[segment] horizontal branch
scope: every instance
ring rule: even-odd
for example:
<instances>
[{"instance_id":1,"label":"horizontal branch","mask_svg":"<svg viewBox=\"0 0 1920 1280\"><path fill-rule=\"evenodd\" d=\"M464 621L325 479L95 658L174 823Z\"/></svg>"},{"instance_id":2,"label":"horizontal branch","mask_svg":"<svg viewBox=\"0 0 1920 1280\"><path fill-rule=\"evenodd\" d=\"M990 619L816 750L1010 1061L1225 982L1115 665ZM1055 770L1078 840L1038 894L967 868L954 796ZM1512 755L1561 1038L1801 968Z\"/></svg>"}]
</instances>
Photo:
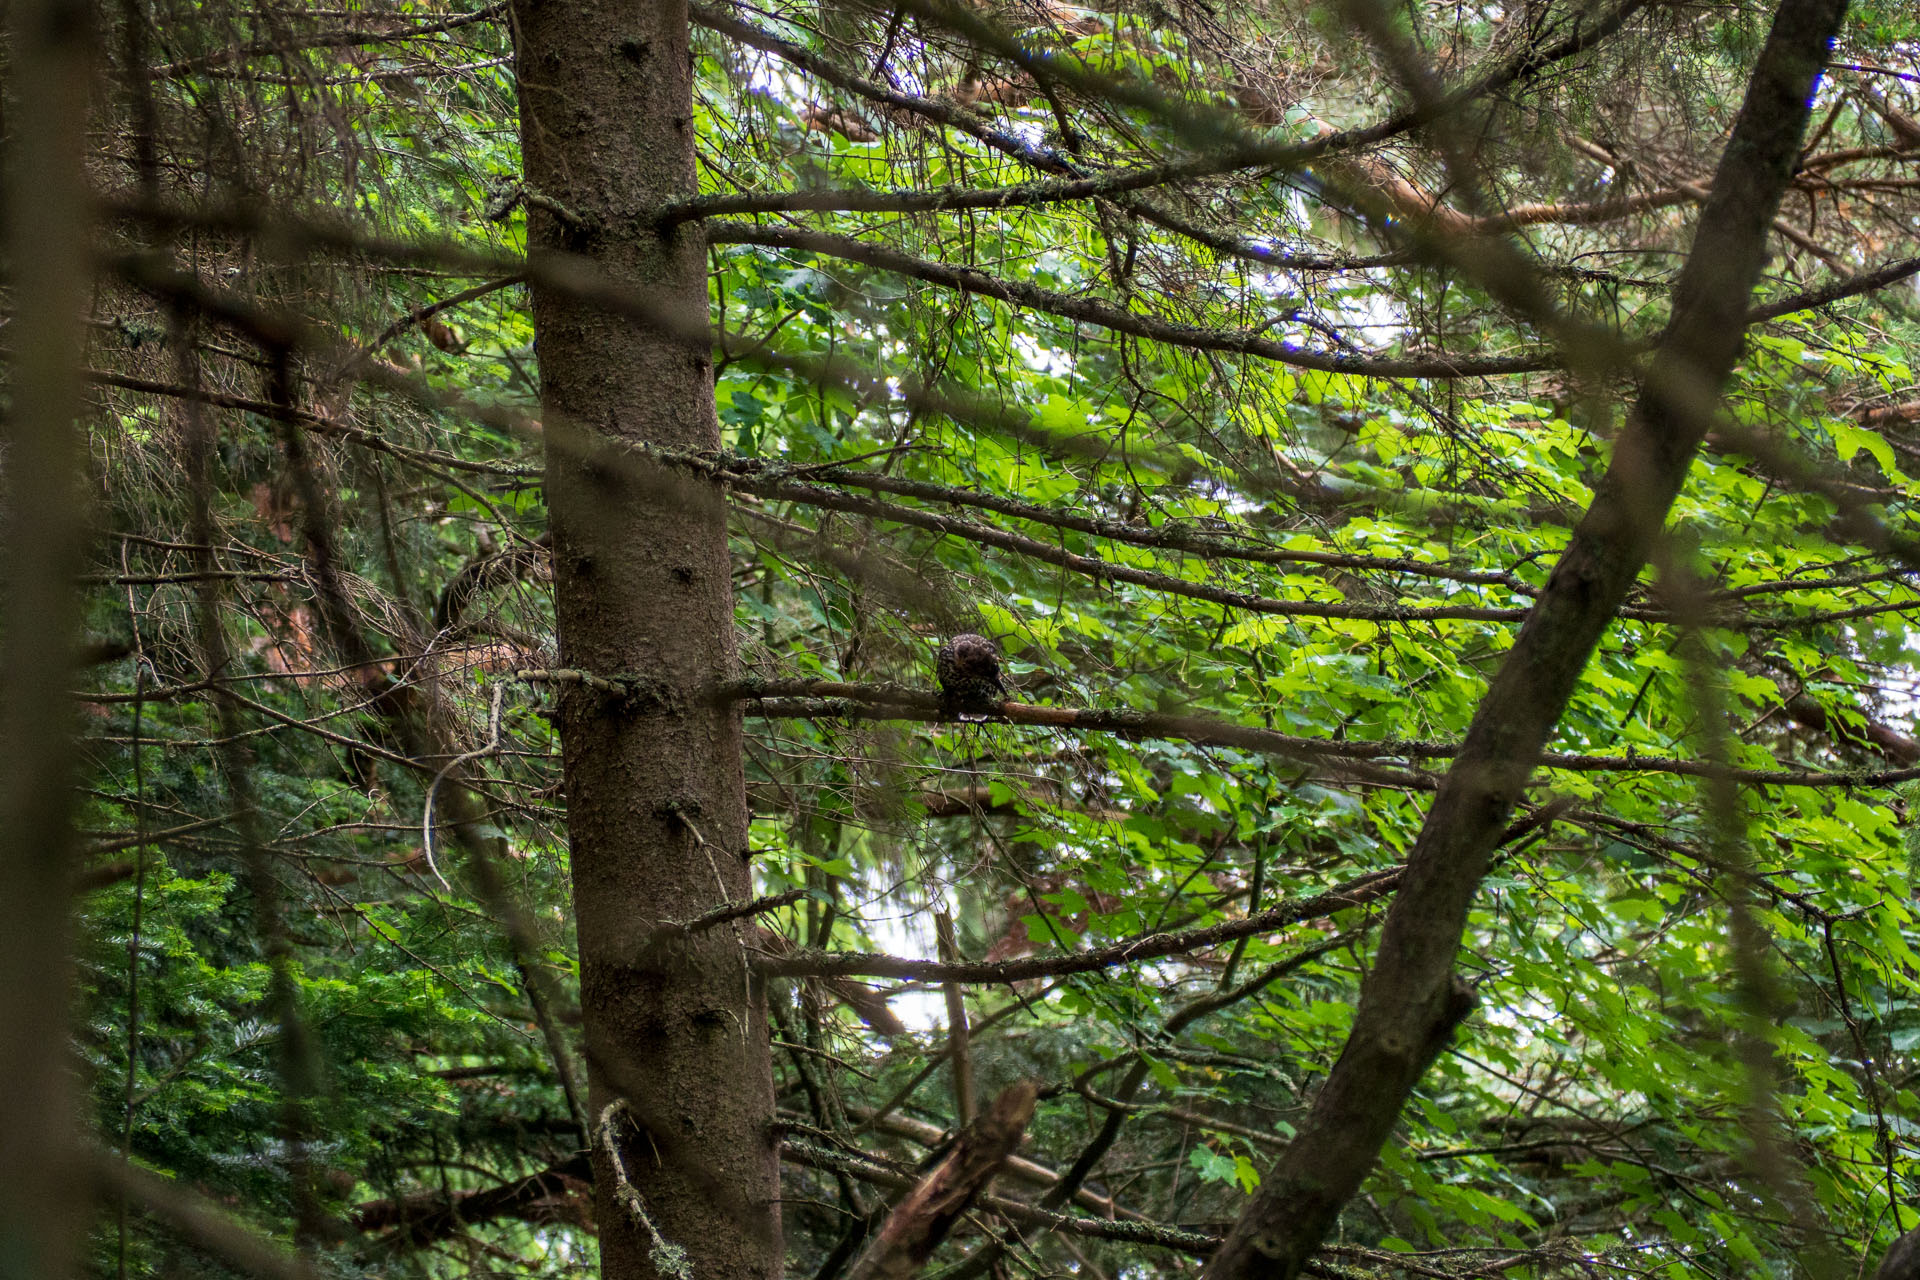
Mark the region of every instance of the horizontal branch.
<instances>
[{"instance_id":1,"label":"horizontal branch","mask_svg":"<svg viewBox=\"0 0 1920 1280\"><path fill-rule=\"evenodd\" d=\"M558 1223L583 1224L591 1212L587 1196L594 1176L587 1153L581 1151L556 1164L526 1176L476 1190L432 1191L359 1204L353 1215L353 1225L362 1232L387 1232L377 1244L391 1250L418 1248L443 1239L461 1235L479 1224L510 1218L543 1225Z\"/></svg>"},{"instance_id":2,"label":"horizontal branch","mask_svg":"<svg viewBox=\"0 0 1920 1280\"><path fill-rule=\"evenodd\" d=\"M1069 550L1061 545L975 522L884 501L836 493L818 483L787 478L803 471L784 467L729 470L737 461L655 453L651 456L712 475L737 490L909 526L986 545L1086 575L1096 581L1125 582L1159 592L1271 616L1340 619L1402 625L1445 621L1522 622L1532 605L1498 606L1475 604L1419 605L1380 605L1267 597L1122 564ZM1778 630L1920 608L1920 602L1887 602L1811 617L1754 618L1732 610L1734 596L1720 592L1702 604L1714 626ZM1027 505L1005 500L989 501L956 489L933 495L936 500L1003 510ZM1645 622L1673 622L1670 612L1628 603L1618 610L1619 617ZM1517 594L1532 597L1537 591L1508 573L1477 574L1477 582L1506 586ZM1349 557L1346 563L1323 553L1303 553L1296 558L1348 568L1377 568L1369 557ZM1417 561L1400 560L1394 567L1457 581L1467 578L1463 571L1448 571ZM1093 526L1092 520L1046 516L1041 509L1031 508L1033 519L1066 529ZM1233 557L1279 563L1288 553L1257 552ZM1156 545L1146 537L1126 538L1137 545ZM893 481L887 487L905 489L914 483ZM1102 536L1118 522L1101 521Z\"/></svg>"},{"instance_id":3,"label":"horizontal branch","mask_svg":"<svg viewBox=\"0 0 1920 1280\"><path fill-rule=\"evenodd\" d=\"M934 213L965 209L1022 207L1047 201L1077 199L1050 193L1070 189L1066 184L1037 181L1021 185L983 188L954 185L933 189L837 188L735 193L700 197L669 210L676 222L690 216L762 215L810 212L839 213ZM1347 161L1357 175L1384 196L1401 215L1430 220L1436 229L1452 234L1474 236L1505 235L1524 227L1542 225L1592 226L1705 199L1705 189L1700 183L1687 183L1665 189L1580 202L1534 202L1479 216L1463 214L1440 203L1441 197L1401 178L1382 162ZM1255 255L1244 242L1233 241L1228 251L1235 257L1247 257L1266 265L1298 267L1302 264L1282 251ZM1125 206L1126 198L1140 193L1122 189L1114 201ZM1133 171L1108 169L1107 174L1125 174Z\"/></svg>"},{"instance_id":4,"label":"horizontal branch","mask_svg":"<svg viewBox=\"0 0 1920 1280\"><path fill-rule=\"evenodd\" d=\"M1746 323L1754 324L1876 291L1920 273L1920 256L1893 261L1879 268L1849 275L1823 286L1751 308L1747 314Z\"/></svg>"},{"instance_id":5,"label":"horizontal branch","mask_svg":"<svg viewBox=\"0 0 1920 1280\"><path fill-rule=\"evenodd\" d=\"M870 490L952 506L975 508L1093 537L1197 558L1278 565L1311 565L1361 573L1401 574L1469 584L1499 586L1528 598L1539 591L1510 570L1465 568L1429 560L1251 544L1175 521L1154 525L1088 515L993 493L831 464L792 465L775 459L734 456L721 458L656 452L654 456L723 477L734 488L756 492L755 484L794 480L819 485ZM1779 579L1709 593L1699 607L1714 613L1757 596L1861 586L1905 577L1912 571L1902 568L1815 579ZM1727 616L1716 625L1778 627L1798 625L1823 618L1765 619ZM1661 611L1629 609L1622 615L1645 621L1667 621L1668 615ZM1899 606L1875 605L1878 612Z\"/></svg>"},{"instance_id":6,"label":"horizontal branch","mask_svg":"<svg viewBox=\"0 0 1920 1280\"><path fill-rule=\"evenodd\" d=\"M1116 734L1121 737L1185 741L1196 745L1235 748L1315 763L1338 761L1359 779L1395 786L1424 786L1422 776L1370 765L1373 760L1441 758L1453 754L1452 745L1405 741L1383 742L1347 741L1301 737L1212 717L1140 711L1058 707L1006 702L999 709L1000 717L1010 723ZM743 703L746 715L773 718L785 703L802 699L819 706L818 717L847 716L864 706L880 714L860 718L945 722L952 718L935 692L894 685L871 686L820 680L777 680L741 679L722 685L717 696Z\"/></svg>"},{"instance_id":7,"label":"horizontal branch","mask_svg":"<svg viewBox=\"0 0 1920 1280\"><path fill-rule=\"evenodd\" d=\"M691 220L736 215L805 211L911 213L1031 207L1121 193L1250 166L1262 159L1257 151L1229 152L1210 160L1105 171L1083 178L1042 180L985 188L957 184L939 188L894 190L829 189L817 191L736 192L695 197L664 207L657 217L663 230Z\"/></svg>"},{"instance_id":8,"label":"horizontal branch","mask_svg":"<svg viewBox=\"0 0 1920 1280\"><path fill-rule=\"evenodd\" d=\"M1404 573L1457 582L1502 586L1520 595L1532 597L1536 589L1507 571L1463 569L1405 557L1382 557L1301 549L1250 547L1174 525L1138 526L1110 519L1077 515L998 495L824 465L792 467L759 459L659 455L662 460L708 473L741 490L884 519L993 545L1106 580L1126 581L1153 589L1265 614L1403 623L1442 620L1512 622L1524 619L1526 608L1470 605L1355 605L1336 602L1275 600L1072 553L1055 544L896 505L833 497L817 486L864 488L954 505L972 506L1132 545L1177 551L1203 558L1278 564L1311 564L1362 572ZM398 446L366 430L247 397L98 372L96 381L128 390L179 397L266 416L291 417L309 427L423 466L524 478L537 476L538 468L472 462L450 454ZM1763 619L1728 616L1719 625L1776 629L1899 611L1909 606L1894 601L1818 617ZM1725 594L1727 602L1769 590L1795 590L1827 584L1782 582ZM1668 620L1661 611L1628 607L1622 616L1653 622Z\"/></svg>"},{"instance_id":9,"label":"horizontal branch","mask_svg":"<svg viewBox=\"0 0 1920 1280\"><path fill-rule=\"evenodd\" d=\"M100 370L86 370L86 378L97 385L192 402L254 414L267 419L295 423L318 434L338 437L416 465L487 475L537 479L540 469L474 461L441 451L416 449L393 443L377 433L298 408L204 388L180 385Z\"/></svg>"},{"instance_id":10,"label":"horizontal branch","mask_svg":"<svg viewBox=\"0 0 1920 1280\"><path fill-rule=\"evenodd\" d=\"M1512 357L1427 356L1419 357L1354 356L1317 351L1264 336L1262 329L1234 330L1211 329L1143 314L1102 302L992 275L974 268L916 257L857 238L817 231L727 222L709 227L709 242L745 244L815 253L883 270L965 293L978 294L1015 306L1184 349L1246 355L1292 367L1386 379L1491 377L1560 368L1563 359L1550 351ZM1747 323L1758 323L1882 289L1920 272L1920 258L1905 259L1750 309ZM1622 354L1651 349L1652 338L1626 343Z\"/></svg>"},{"instance_id":11,"label":"horizontal branch","mask_svg":"<svg viewBox=\"0 0 1920 1280\"><path fill-rule=\"evenodd\" d=\"M1483 216L1455 215L1457 220L1446 223L1449 230L1480 235L1507 234L1522 227L1540 225L1596 225L1696 200L1695 190L1669 188L1630 195L1614 196L1595 201L1562 203L1546 202L1515 205Z\"/></svg>"},{"instance_id":12,"label":"horizontal branch","mask_svg":"<svg viewBox=\"0 0 1920 1280\"><path fill-rule=\"evenodd\" d=\"M722 459L717 466L708 458L682 459L724 473L732 487L747 488L746 477L770 481L803 480L819 485L871 490L954 506L971 507L1130 545L1185 554L1203 560L1228 560L1279 565L1312 565L1361 572L1401 573L1463 583L1502 586L1524 595L1536 589L1509 571L1469 569L1410 557L1391 557L1300 548L1256 546L1224 536L1202 532L1176 520L1152 526L1078 513L985 491L957 487L832 464L795 466L777 460L735 456Z\"/></svg>"},{"instance_id":13,"label":"horizontal branch","mask_svg":"<svg viewBox=\"0 0 1920 1280\"><path fill-rule=\"evenodd\" d=\"M1041 706L1006 701L997 712L1006 723L1113 733L1122 737L1166 740L1240 749L1311 763L1339 762L1339 767L1358 780L1428 790L1434 783L1429 775L1381 768L1372 761L1447 759L1459 753L1457 744L1430 741L1326 739L1290 735L1209 716ZM737 680L720 687L719 696L744 703L743 713L756 718L850 719L943 722L951 719L936 693L895 685L863 685L821 680ZM1730 780L1740 785L1857 788L1885 787L1920 778L1920 767L1873 771L1736 767L1673 756L1543 752L1539 757L1540 768L1579 773L1656 773Z\"/></svg>"},{"instance_id":14,"label":"horizontal branch","mask_svg":"<svg viewBox=\"0 0 1920 1280\"><path fill-rule=\"evenodd\" d=\"M339 218L317 212L292 215L255 206L185 207L122 196L100 201L103 215L138 220L159 231L213 230L255 237L289 254L303 248L334 250L393 265L423 264L497 280L512 276L532 280L705 347L711 340L709 329L663 313L635 291L618 286L573 258L554 258L535 265L509 255L476 252L450 243L373 237ZM211 317L237 325L270 346L298 344L327 352L340 346L337 339L287 322L287 318L183 273L166 271L141 255L121 255L104 264L140 288L195 306ZM909 381L897 391L910 408L972 421L1058 449L1072 444L1003 409L989 409L962 393ZM1752 310L1750 320L1767 319L1868 292L1920 272L1920 258L1898 262ZM469 471L501 473L507 468L397 446L361 429L304 415L299 421L416 462ZM799 372L819 381L852 379L843 361L763 357L754 363ZM516 431L526 427L519 417L466 401L453 406L474 419ZM375 369L367 372L373 383L442 410L450 405ZM97 381L158 394L180 395L183 389L113 374L96 374ZM211 392L206 402L280 417L286 409ZM514 469L516 476L532 475L530 469Z\"/></svg>"},{"instance_id":15,"label":"horizontal branch","mask_svg":"<svg viewBox=\"0 0 1920 1280\"><path fill-rule=\"evenodd\" d=\"M1156 1224L1083 1217L1050 1211L1004 1197L989 1195L979 1198L979 1206L1012 1221L1083 1237L1167 1248L1203 1257L1220 1243L1216 1237ZM895 1189L913 1187L914 1178L877 1161L831 1150L790 1136L781 1145L782 1158L797 1164L844 1173L874 1185Z\"/></svg>"},{"instance_id":16,"label":"horizontal branch","mask_svg":"<svg viewBox=\"0 0 1920 1280\"><path fill-rule=\"evenodd\" d=\"M655 932L654 937L687 937L725 923L778 909L806 898L812 891L803 887L744 901L726 902L684 923L671 923L660 926Z\"/></svg>"},{"instance_id":17,"label":"horizontal branch","mask_svg":"<svg viewBox=\"0 0 1920 1280\"><path fill-rule=\"evenodd\" d=\"M797 481L747 476L728 481L730 486L763 496L779 498L954 536L1071 570L1101 581L1129 583L1166 594L1176 595L1265 615L1360 620L1397 625L1447 620L1517 622L1525 618L1526 608L1477 605L1365 605L1327 601L1276 599L1184 579L1070 551L1060 545L975 522Z\"/></svg>"},{"instance_id":18,"label":"horizontal branch","mask_svg":"<svg viewBox=\"0 0 1920 1280\"><path fill-rule=\"evenodd\" d=\"M161 585L216 581L255 582L304 582L307 575L299 571L204 570L167 573L161 572L141 574L116 574L106 573L82 575L74 581L82 585L109 585L118 586L141 585Z\"/></svg>"},{"instance_id":19,"label":"horizontal branch","mask_svg":"<svg viewBox=\"0 0 1920 1280\"><path fill-rule=\"evenodd\" d=\"M1104 303L990 275L977 269L912 256L848 236L812 231L727 222L710 225L707 236L712 244L745 244L810 252L857 263L951 289L992 298L1008 304L1190 350L1244 354L1298 368L1381 378L1463 378L1535 372L1559 367L1562 361L1551 352L1517 357L1361 357L1314 351L1264 336L1257 330L1214 330L1146 315Z\"/></svg>"},{"instance_id":20,"label":"horizontal branch","mask_svg":"<svg viewBox=\"0 0 1920 1280\"><path fill-rule=\"evenodd\" d=\"M809 210L851 212L946 212L975 209L1027 208L1116 195L1251 168L1286 171L1301 168L1324 156L1376 141L1373 129L1330 133L1300 144L1248 139L1221 147L1209 155L1135 168L1106 170L1086 177L1046 179L982 189L958 184L933 189L736 192L693 197L667 205L656 214L656 225L664 231L687 221L735 215Z\"/></svg>"},{"instance_id":21,"label":"horizontal branch","mask_svg":"<svg viewBox=\"0 0 1920 1280\"><path fill-rule=\"evenodd\" d=\"M1104 947L1067 955L1026 957L994 962L943 962L877 954L802 948L780 955L761 955L752 960L757 971L770 976L875 976L932 981L995 984L1089 972L1191 952L1324 917L1378 900L1397 887L1400 871L1396 868L1366 874L1325 893L1276 905L1250 916L1190 930L1147 934Z\"/></svg>"}]
</instances>

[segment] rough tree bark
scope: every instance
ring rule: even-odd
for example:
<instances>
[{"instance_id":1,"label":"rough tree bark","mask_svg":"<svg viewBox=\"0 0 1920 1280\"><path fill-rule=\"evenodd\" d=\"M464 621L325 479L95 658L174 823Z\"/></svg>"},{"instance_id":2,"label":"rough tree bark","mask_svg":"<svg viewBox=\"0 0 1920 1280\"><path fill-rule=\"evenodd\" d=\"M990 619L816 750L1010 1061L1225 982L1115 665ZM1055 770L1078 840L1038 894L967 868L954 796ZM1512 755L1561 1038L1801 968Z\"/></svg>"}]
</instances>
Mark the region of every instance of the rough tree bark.
<instances>
[{"instance_id":1,"label":"rough tree bark","mask_svg":"<svg viewBox=\"0 0 1920 1280\"><path fill-rule=\"evenodd\" d=\"M1874 1274L1873 1280L1920 1280L1920 1229L1908 1232L1897 1238L1883 1257Z\"/></svg>"},{"instance_id":2,"label":"rough tree bark","mask_svg":"<svg viewBox=\"0 0 1920 1280\"><path fill-rule=\"evenodd\" d=\"M1606 626L1636 579L1709 425L1741 344L1748 299L1764 259L1769 224L1797 160L1817 77L1846 8L1846 0L1782 0L1715 178L1675 294L1673 318L1618 441L1607 475L1494 680L1430 809L1389 913L1344 1052L1318 1094L1307 1123L1273 1167L1205 1273L1208 1280L1296 1276L1367 1175L1412 1089L1471 1005L1452 972L1470 904L1503 826Z\"/></svg>"},{"instance_id":3,"label":"rough tree bark","mask_svg":"<svg viewBox=\"0 0 1920 1280\"><path fill-rule=\"evenodd\" d=\"M963 1129L944 1158L896 1203L865 1254L846 1272L846 1280L911 1280L926 1266L933 1254L992 1181L1018 1145L1034 1113L1038 1087L1031 1081L1021 1081L1003 1090L983 1115Z\"/></svg>"},{"instance_id":4,"label":"rough tree bark","mask_svg":"<svg viewBox=\"0 0 1920 1280\"><path fill-rule=\"evenodd\" d=\"M10 305L5 414L0 416L0 1028L0 1277L61 1278L73 1272L87 1207L76 1122L75 1069L71 1054L70 911L76 855L71 810L77 758L69 697L80 611L73 586L84 564L83 435L77 426L89 271L87 252L88 203L83 179L91 44L91 7L80 0L16 0L8 8L4 81L6 135L4 253Z\"/></svg>"},{"instance_id":5,"label":"rough tree bark","mask_svg":"<svg viewBox=\"0 0 1920 1280\"><path fill-rule=\"evenodd\" d=\"M582 975L582 1012L595 1116L622 1099L634 1123L598 1125L624 1143L618 1164L596 1148L594 1166L603 1276L651 1277L674 1265L662 1242L684 1249L691 1275L741 1280L781 1270L771 1072L762 990L745 968L734 928L718 928L658 943L655 928L751 895L739 715L705 694L734 672L732 605L724 507L718 489L701 480L671 490L641 481L617 456L636 443L694 452L719 448L709 352L549 286L534 286L533 309L542 387L559 643L566 666L631 680L631 696L614 699L579 685L563 688L559 710ZM703 233L691 223L660 234L651 212L696 190L690 52L684 0L516 0L512 7L532 255L576 254L684 331L706 332Z\"/></svg>"}]
</instances>

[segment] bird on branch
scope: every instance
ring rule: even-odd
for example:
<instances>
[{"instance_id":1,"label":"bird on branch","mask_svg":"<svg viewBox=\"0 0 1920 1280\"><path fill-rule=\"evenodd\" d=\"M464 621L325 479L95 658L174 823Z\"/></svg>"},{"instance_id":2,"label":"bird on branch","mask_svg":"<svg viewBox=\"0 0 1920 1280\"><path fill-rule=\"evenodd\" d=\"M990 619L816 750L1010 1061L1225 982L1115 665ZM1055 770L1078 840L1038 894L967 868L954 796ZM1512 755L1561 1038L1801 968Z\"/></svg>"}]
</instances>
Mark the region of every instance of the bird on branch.
<instances>
[{"instance_id":1,"label":"bird on branch","mask_svg":"<svg viewBox=\"0 0 1920 1280\"><path fill-rule=\"evenodd\" d=\"M936 665L944 715L961 719L979 719L1000 714L1002 705L1009 695L1002 677L999 652L994 642L985 636L972 633L962 633L952 637L937 650Z\"/></svg>"}]
</instances>

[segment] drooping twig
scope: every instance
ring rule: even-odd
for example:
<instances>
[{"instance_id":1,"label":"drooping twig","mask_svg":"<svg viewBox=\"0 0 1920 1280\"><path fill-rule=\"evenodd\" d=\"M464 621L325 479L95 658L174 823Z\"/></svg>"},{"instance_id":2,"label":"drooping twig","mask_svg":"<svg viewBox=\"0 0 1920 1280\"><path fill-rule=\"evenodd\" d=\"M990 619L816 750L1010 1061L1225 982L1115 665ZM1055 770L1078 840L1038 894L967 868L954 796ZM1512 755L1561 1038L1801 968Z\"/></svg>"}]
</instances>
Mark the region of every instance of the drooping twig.
<instances>
[{"instance_id":1,"label":"drooping twig","mask_svg":"<svg viewBox=\"0 0 1920 1280\"><path fill-rule=\"evenodd\" d=\"M434 810L436 794L440 785L448 776L472 762L490 757L501 749L501 723L505 684L496 684L493 690L488 725L488 739L482 747L455 757L439 770L426 788L422 820L423 852L426 864L444 888L451 890L451 886L437 866L434 853Z\"/></svg>"},{"instance_id":2,"label":"drooping twig","mask_svg":"<svg viewBox=\"0 0 1920 1280\"><path fill-rule=\"evenodd\" d=\"M648 1234L652 1242L649 1258L658 1272L674 1280L694 1280L685 1247L665 1239L649 1217L645 1205L627 1172L615 1120L627 1114L626 1103L617 1100L601 1110L595 1138L603 1150L617 1183L614 1192L616 1199Z\"/></svg>"}]
</instances>

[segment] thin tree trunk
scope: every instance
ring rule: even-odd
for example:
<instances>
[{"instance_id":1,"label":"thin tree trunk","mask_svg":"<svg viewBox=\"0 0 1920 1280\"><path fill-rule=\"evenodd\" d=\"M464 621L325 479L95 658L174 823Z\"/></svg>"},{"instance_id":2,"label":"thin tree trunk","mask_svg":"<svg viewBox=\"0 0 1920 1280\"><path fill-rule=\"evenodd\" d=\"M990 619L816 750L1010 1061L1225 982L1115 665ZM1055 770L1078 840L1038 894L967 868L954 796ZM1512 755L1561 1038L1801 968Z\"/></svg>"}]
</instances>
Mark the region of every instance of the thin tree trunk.
<instances>
[{"instance_id":1,"label":"thin tree trunk","mask_svg":"<svg viewBox=\"0 0 1920 1280\"><path fill-rule=\"evenodd\" d=\"M1720 392L1739 352L1749 298L1764 259L1769 226L1799 154L1812 93L1847 0L1781 0L1674 294L1673 318L1616 446L1610 469L1482 702L1423 824L1383 930L1375 965L1364 983L1353 1030L1298 1136L1263 1179L1260 1189L1206 1269L1206 1280L1292 1279L1319 1246L1371 1169L1412 1089L1472 1007L1472 993L1452 973L1467 914L1502 829L1601 636L1642 568L1719 404Z\"/></svg>"},{"instance_id":2,"label":"thin tree trunk","mask_svg":"<svg viewBox=\"0 0 1920 1280\"><path fill-rule=\"evenodd\" d=\"M597 1131L619 1142L618 1159L597 1142L593 1160L603 1276L623 1280L673 1272L676 1245L691 1276L729 1280L776 1275L781 1267L771 1072L763 991L744 965L737 926L655 939L656 925L692 919L723 901L751 896L739 715L708 692L734 673L731 585L723 498L704 481L669 489L609 460L638 442L693 452L718 448L710 353L538 284L532 292L543 398L559 643L564 665L631 682L624 699L570 685L558 697L582 976L582 1014ZM612 282L644 293L652 306L706 332L705 238L693 224L657 235L650 211L695 191L689 36L683 0L515 0L513 14L532 255L581 254ZM612 1123L605 1108L618 1101L633 1123Z\"/></svg>"}]
</instances>

